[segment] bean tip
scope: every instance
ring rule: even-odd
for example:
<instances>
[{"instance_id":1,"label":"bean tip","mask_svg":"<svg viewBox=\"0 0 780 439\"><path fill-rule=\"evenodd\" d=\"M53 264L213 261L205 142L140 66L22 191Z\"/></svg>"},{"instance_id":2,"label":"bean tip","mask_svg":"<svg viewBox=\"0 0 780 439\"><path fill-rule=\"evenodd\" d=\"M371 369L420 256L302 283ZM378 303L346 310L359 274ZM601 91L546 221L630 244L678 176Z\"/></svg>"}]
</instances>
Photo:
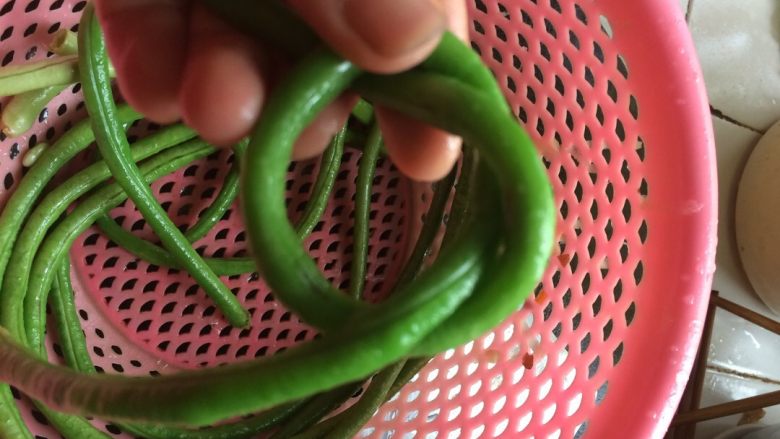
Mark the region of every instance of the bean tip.
<instances>
[{"instance_id":1,"label":"bean tip","mask_svg":"<svg viewBox=\"0 0 780 439\"><path fill-rule=\"evenodd\" d=\"M242 313L229 319L231 325L237 328L245 329L251 327L251 321L250 314L246 310L242 310Z\"/></svg>"},{"instance_id":2,"label":"bean tip","mask_svg":"<svg viewBox=\"0 0 780 439\"><path fill-rule=\"evenodd\" d=\"M16 131L12 127L1 122L0 123L0 132L6 136L10 138L13 138L18 136L22 133Z\"/></svg>"}]
</instances>

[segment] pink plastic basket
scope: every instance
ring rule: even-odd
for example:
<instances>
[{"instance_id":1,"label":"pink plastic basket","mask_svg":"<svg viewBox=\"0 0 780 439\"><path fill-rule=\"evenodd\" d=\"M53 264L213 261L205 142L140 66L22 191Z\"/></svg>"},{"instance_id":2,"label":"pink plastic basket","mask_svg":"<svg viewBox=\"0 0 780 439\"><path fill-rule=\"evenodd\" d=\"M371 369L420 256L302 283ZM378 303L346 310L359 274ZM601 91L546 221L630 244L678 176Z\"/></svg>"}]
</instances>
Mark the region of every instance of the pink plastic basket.
<instances>
[{"instance_id":1,"label":"pink plastic basket","mask_svg":"<svg viewBox=\"0 0 780 439\"><path fill-rule=\"evenodd\" d=\"M662 436L684 389L701 332L714 265L716 202L714 150L702 77L677 0L470 0L472 43L495 73L516 113L536 140L553 184L560 209L558 247L541 284L527 304L500 327L480 339L439 356L375 416L359 437L381 438L534 437L652 438ZM77 300L93 359L106 373L157 374L268 355L314 336L313 332L276 302L261 279L246 275L225 280L254 315L252 329L232 330L187 275L136 260L93 229L78 240L72 252ZM412 185L384 161L376 175L368 291L378 299L396 274L414 238L429 188ZM75 25L84 0L9 0L0 5L0 63L4 65L47 57L45 46L54 30ZM353 186L359 153L350 152L323 222L305 243L326 274L337 284L347 279ZM222 153L157 182L154 187L173 219L190 225L216 193L227 168L227 155ZM55 139L84 113L77 87L56 98L31 131L17 139L2 139L0 164L5 200L22 175L21 156L36 143ZM209 255L229 255L244 252L245 240L239 212L235 209L198 245ZM289 185L290 212L295 217L305 201L316 171L315 161L291 165ZM19 402L28 425L41 438L59 437L22 396ZM153 236L130 203L112 212L125 227L149 238ZM126 437L117 427L94 421L113 436ZM56 339L49 337L53 357L58 351Z\"/></svg>"}]
</instances>

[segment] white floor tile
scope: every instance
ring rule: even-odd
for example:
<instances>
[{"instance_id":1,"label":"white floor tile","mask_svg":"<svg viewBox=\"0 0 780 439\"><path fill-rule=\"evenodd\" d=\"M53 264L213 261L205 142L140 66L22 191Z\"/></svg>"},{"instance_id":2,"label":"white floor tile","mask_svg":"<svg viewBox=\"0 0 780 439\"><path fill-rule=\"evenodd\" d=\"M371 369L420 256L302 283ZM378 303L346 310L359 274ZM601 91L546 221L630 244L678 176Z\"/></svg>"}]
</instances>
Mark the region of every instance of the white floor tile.
<instances>
[{"instance_id":1,"label":"white floor tile","mask_svg":"<svg viewBox=\"0 0 780 439\"><path fill-rule=\"evenodd\" d=\"M704 72L705 80L712 105L725 114L750 126L763 130L780 118L780 3L776 0L694 0L689 22Z\"/></svg>"},{"instance_id":2,"label":"white floor tile","mask_svg":"<svg viewBox=\"0 0 780 439\"><path fill-rule=\"evenodd\" d=\"M708 365L719 370L732 370L744 376L751 376L769 381L780 382L780 349L775 348L780 345L780 336L755 325L724 310L718 310L714 324L711 340L708 352Z\"/></svg>"},{"instance_id":3,"label":"white floor tile","mask_svg":"<svg viewBox=\"0 0 780 439\"><path fill-rule=\"evenodd\" d=\"M702 403L702 407L749 397L773 391L780 389L780 385L747 379L733 375L710 370L706 376ZM736 426L741 417L739 414L698 424L696 439L710 439L723 432ZM766 415L762 423L774 423L780 420L780 408L776 407L766 408Z\"/></svg>"}]
</instances>

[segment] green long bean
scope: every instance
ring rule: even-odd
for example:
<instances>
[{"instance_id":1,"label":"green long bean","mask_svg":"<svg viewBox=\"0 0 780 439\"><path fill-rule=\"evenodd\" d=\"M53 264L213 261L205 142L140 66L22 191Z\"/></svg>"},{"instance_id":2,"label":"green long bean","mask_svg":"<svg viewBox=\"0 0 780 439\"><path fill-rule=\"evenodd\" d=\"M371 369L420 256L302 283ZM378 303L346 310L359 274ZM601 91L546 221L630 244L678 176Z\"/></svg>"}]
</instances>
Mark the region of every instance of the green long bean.
<instances>
[{"instance_id":1,"label":"green long bean","mask_svg":"<svg viewBox=\"0 0 780 439\"><path fill-rule=\"evenodd\" d=\"M23 223L26 219L35 201L57 172L69 161L88 146L94 139L89 120L84 120L77 124L60 138L57 142L47 149L29 170L5 205L0 216L0 282L1 284L11 252L11 248ZM139 114L127 106L120 106L118 112L119 119L126 125L140 118Z\"/></svg>"},{"instance_id":2,"label":"green long bean","mask_svg":"<svg viewBox=\"0 0 780 439\"><path fill-rule=\"evenodd\" d=\"M11 96L51 86L64 86L76 82L78 75L78 64L75 56L59 57L22 65L0 68L0 96Z\"/></svg>"},{"instance_id":3,"label":"green long bean","mask_svg":"<svg viewBox=\"0 0 780 439\"><path fill-rule=\"evenodd\" d=\"M403 363L397 363L386 368L376 375L368 386L361 399L348 409L337 415L294 437L296 439L342 438L349 439L359 432L360 428L368 421L385 400L387 394L402 368Z\"/></svg>"},{"instance_id":4,"label":"green long bean","mask_svg":"<svg viewBox=\"0 0 780 439\"><path fill-rule=\"evenodd\" d=\"M138 237L120 226L112 219L105 214L96 220L96 224L106 235L110 239L136 256L152 264L174 268L183 269L178 260L165 249ZM204 236L219 222L238 196L238 175L237 164L234 164L223 182L223 186L212 204L207 207L197 221L184 235L189 242L195 242ZM256 267L251 258L203 258L207 265L218 275L231 275L242 274L256 271ZM235 147L236 153L240 155L246 146L246 142L242 141Z\"/></svg>"},{"instance_id":5,"label":"green long bean","mask_svg":"<svg viewBox=\"0 0 780 439\"><path fill-rule=\"evenodd\" d=\"M382 143L381 131L378 123L374 123L369 133L368 140L362 154L359 166L355 193L352 261L350 270L351 280L349 287L349 295L356 299L361 299L365 283L370 231L369 227L373 182L378 158Z\"/></svg>"},{"instance_id":6,"label":"green long bean","mask_svg":"<svg viewBox=\"0 0 780 439\"><path fill-rule=\"evenodd\" d=\"M88 373L94 372L94 366L87 349L87 342L78 317L70 276L70 261L67 256L60 260L55 276L55 280L50 295L50 303L57 330L57 337L62 348L65 364L77 371Z\"/></svg>"},{"instance_id":7,"label":"green long bean","mask_svg":"<svg viewBox=\"0 0 780 439\"><path fill-rule=\"evenodd\" d=\"M32 435L25 425L17 406L11 390L10 386L6 384L0 384L0 437L27 439L32 439Z\"/></svg>"},{"instance_id":8,"label":"green long bean","mask_svg":"<svg viewBox=\"0 0 780 439\"><path fill-rule=\"evenodd\" d=\"M374 115L373 106L364 100L359 98L358 102L352 112L353 117L354 117L358 120L364 124L369 124L373 121Z\"/></svg>"},{"instance_id":9,"label":"green long bean","mask_svg":"<svg viewBox=\"0 0 780 439\"><path fill-rule=\"evenodd\" d=\"M34 165L36 161L40 158L44 151L51 146L46 142L41 142L27 150L22 158L22 167L28 168Z\"/></svg>"},{"instance_id":10,"label":"green long bean","mask_svg":"<svg viewBox=\"0 0 780 439\"><path fill-rule=\"evenodd\" d=\"M271 439L287 439L312 426L343 404L359 390L361 386L359 383L349 383L336 388L313 398L297 413L281 426L271 437Z\"/></svg>"},{"instance_id":11,"label":"green long bean","mask_svg":"<svg viewBox=\"0 0 780 439\"><path fill-rule=\"evenodd\" d=\"M61 345L67 364L73 369L83 372L94 372L94 366L87 350L86 341L79 323L71 286L69 264L68 259L64 257L56 276L57 280L50 296L52 307L58 327L58 333ZM297 403L276 408L248 419L229 424L198 430L194 430L152 425L140 425L121 423L120 427L131 433L148 438L163 439L235 439L250 438L284 420L301 404Z\"/></svg>"},{"instance_id":12,"label":"green long bean","mask_svg":"<svg viewBox=\"0 0 780 439\"><path fill-rule=\"evenodd\" d=\"M320 220L327 206L328 200L336 181L341 163L348 131L347 124L336 135L324 153L320 163L320 169L311 193L310 198L302 215L296 226L297 231L299 238L304 238L310 234Z\"/></svg>"},{"instance_id":13,"label":"green long bean","mask_svg":"<svg viewBox=\"0 0 780 439\"><path fill-rule=\"evenodd\" d=\"M66 415L55 412L40 404L37 404L39 408L58 430L68 438L78 439L83 438L107 438L105 434L94 429L91 424L80 418ZM42 338L44 320L40 318L44 313L39 311L27 316L28 321L28 341L34 349L38 349L39 355L45 354ZM176 128L184 134L185 138L190 136L188 130L177 127L170 129L158 136L163 138L167 137L171 138L171 133L176 133ZM69 284L61 282L54 288L69 288ZM147 145L153 145L159 149L155 142L147 142ZM148 152L144 150L153 148L141 148L141 153ZM24 240L20 240L20 246L23 246ZM167 161L167 157L162 160L163 164ZM62 268L60 268L60 275L62 275ZM16 258L13 263L17 263ZM32 330L35 327L37 331Z\"/></svg>"},{"instance_id":14,"label":"green long bean","mask_svg":"<svg viewBox=\"0 0 780 439\"><path fill-rule=\"evenodd\" d=\"M80 417L72 416L56 412L36 402L37 408L41 411L51 424L56 428L59 433L67 439L109 439L109 436L93 427L91 423L85 419Z\"/></svg>"},{"instance_id":15,"label":"green long bean","mask_svg":"<svg viewBox=\"0 0 780 439\"><path fill-rule=\"evenodd\" d=\"M16 95L7 103L0 115L0 127L3 133L11 137L15 137L21 135L32 127L44 107L60 93L64 90L65 86L52 86Z\"/></svg>"},{"instance_id":16,"label":"green long bean","mask_svg":"<svg viewBox=\"0 0 780 439\"><path fill-rule=\"evenodd\" d=\"M314 185L309 202L297 225L298 233L301 238L309 235L319 221L327 205L328 198L334 186L341 160L347 131L345 126L335 137L323 155L321 167ZM177 268L181 268L176 259L164 249L140 238L118 225L111 219L104 216L97 219L97 224L106 235L110 239L136 256L152 264ZM215 200L206 210L196 224L185 233L185 237L191 242L196 241L204 236L219 221L238 195L238 173L234 167L224 181L222 189ZM233 275L254 272L257 268L253 258L203 258L217 275ZM239 152L244 148L240 147Z\"/></svg>"},{"instance_id":17,"label":"green long bean","mask_svg":"<svg viewBox=\"0 0 780 439\"><path fill-rule=\"evenodd\" d=\"M224 216L228 209L232 206L239 194L239 186L238 188L239 176L238 165L234 164L223 181L223 186L215 199L203 212L203 213L193 226L186 231L185 236L189 242L196 242L205 236ZM243 140L236 148L237 157L234 158L236 163L240 162L240 156L246 143Z\"/></svg>"},{"instance_id":18,"label":"green long bean","mask_svg":"<svg viewBox=\"0 0 780 439\"><path fill-rule=\"evenodd\" d=\"M299 402L278 407L244 420L198 430L192 430L165 426L121 423L120 427L133 434L156 439L234 439L251 438L285 420L301 406L303 402ZM75 370L91 373L96 370L87 350L86 339L80 326L70 279L70 264L66 256L60 264L50 298L57 325L60 342L67 364ZM44 328L38 328L42 332Z\"/></svg>"},{"instance_id":19,"label":"green long bean","mask_svg":"<svg viewBox=\"0 0 780 439\"><path fill-rule=\"evenodd\" d=\"M25 327L30 345L34 346L42 341L42 335L33 330L40 327L40 319L46 303L49 290L56 272L56 264L79 235L85 231L100 215L117 206L128 197L121 188L115 183L99 189L80 203L46 236L36 255L31 268L26 262L17 271L23 274L28 272L29 284L26 294L16 292L22 288L17 287L5 294L12 297L24 294L24 321L31 323ZM193 141L157 154L141 166L145 184L149 184L156 179L209 154L214 152L214 148L201 141Z\"/></svg>"},{"instance_id":20,"label":"green long bean","mask_svg":"<svg viewBox=\"0 0 780 439\"><path fill-rule=\"evenodd\" d=\"M16 333L24 333L24 328L16 326L22 323L18 318L25 301L25 294L29 279L28 273L22 267L27 267L33 259L40 244L49 228L64 211L80 196L111 176L107 166L102 162L89 166L72 177L68 181L52 190L41 202L31 214L23 229L18 234L18 238L12 248L6 250L14 263L5 267L3 279L3 297L7 299L0 308L0 323ZM140 141L132 153L139 160L150 156L159 151L173 146L192 137L193 133L190 129L182 126L175 126ZM195 143L203 144L196 139Z\"/></svg>"},{"instance_id":21,"label":"green long bean","mask_svg":"<svg viewBox=\"0 0 780 439\"><path fill-rule=\"evenodd\" d=\"M78 58L74 56L61 56L40 61L19 65L14 65L0 68L0 97L12 96L34 91L49 87L66 87L79 81L80 76ZM109 65L109 75L114 78L115 72L113 66Z\"/></svg>"},{"instance_id":22,"label":"green long bean","mask_svg":"<svg viewBox=\"0 0 780 439\"><path fill-rule=\"evenodd\" d=\"M8 252L14 263L4 271L3 286L4 295L12 299L0 308L0 323L10 328L21 321L13 315L20 313L29 279L26 272L18 267L26 267L31 261L48 229L62 212L81 195L86 193L111 175L105 164L97 163L74 175L67 183L59 186L50 192L30 215L29 220L19 234L16 243ZM143 159L162 149L168 148L192 137L192 131L182 126L176 126L141 141L133 151L138 159ZM23 328L17 326L14 330L18 333L23 333Z\"/></svg>"},{"instance_id":23,"label":"green long bean","mask_svg":"<svg viewBox=\"0 0 780 439\"><path fill-rule=\"evenodd\" d=\"M249 314L242 306L235 296L203 260L157 202L148 186L144 183L137 167L131 159L128 141L118 121L109 74L109 65L105 45L92 5L88 5L83 12L79 35L79 61L82 85L87 110L92 118L92 124L99 150L115 179L126 192L163 244L177 260L201 286L231 324L238 327L246 327L249 323Z\"/></svg>"},{"instance_id":24,"label":"green long bean","mask_svg":"<svg viewBox=\"0 0 780 439\"><path fill-rule=\"evenodd\" d=\"M102 215L95 220L107 237L127 251L151 264L178 269L182 269L177 260L163 248L140 238L123 228L112 219L105 219L107 215ZM257 272L256 262L251 258L246 257L224 258L213 258L205 257L204 262L219 276L229 276Z\"/></svg>"},{"instance_id":25,"label":"green long bean","mask_svg":"<svg viewBox=\"0 0 780 439\"><path fill-rule=\"evenodd\" d=\"M457 170L453 169L444 179L437 183L431 202L420 230L418 240L397 279L395 285L395 289L412 281L419 273L422 270L425 258L430 252L438 232L441 227L445 215L447 202L448 202L457 176Z\"/></svg>"},{"instance_id":26,"label":"green long bean","mask_svg":"<svg viewBox=\"0 0 780 439\"><path fill-rule=\"evenodd\" d=\"M68 29L60 29L52 35L51 41L49 45L49 50L57 55L64 56L74 55L78 53L78 38L77 33Z\"/></svg>"},{"instance_id":27,"label":"green long bean","mask_svg":"<svg viewBox=\"0 0 780 439\"><path fill-rule=\"evenodd\" d=\"M19 304L23 299L17 296L25 294L24 288L14 283L4 289L4 293L0 299L0 308L3 312L2 319L2 325L7 328L18 331L15 336L22 340L26 339L34 351L41 353L43 348L43 323L41 307L32 308L28 311L26 316L18 312L5 312L10 308L9 304ZM188 163L188 157L192 157L192 151L207 155L211 150L199 141L181 146L170 154L163 153L151 160L147 166L158 166L163 174L170 172L170 166L178 164L184 160L180 165ZM79 433L79 429L87 425L78 419L53 412L45 408L42 408L56 425L65 432L70 432L70 437L76 438L83 437L93 437L94 432L90 431ZM82 180L91 180L83 176L91 177L92 187L100 181L93 177L102 171L104 179L109 175L106 168L100 169L100 164L96 164L74 177L77 183ZM15 273L20 272L20 279L26 280L30 277L24 275L29 259L13 257L7 271ZM155 148L160 149L160 145L152 138L147 138L141 146L135 150L141 155L153 153ZM162 138L170 137L173 133L186 138L191 136L191 132L183 127L174 127L158 135ZM67 200L67 195L59 196L58 190L65 192L74 185L64 185L59 187L46 198L55 201ZM43 202L43 211L37 210L41 215L32 214L33 220L40 218L44 221L53 221L51 213L46 207L47 203ZM14 253L18 254L16 249L30 249L26 238L22 238L16 243ZM39 228L34 226L29 230L34 230L28 237L39 233L48 227ZM49 261L49 268L54 270L58 267L57 258ZM33 285L42 279L33 278ZM6 276L6 282L15 276ZM67 206L68 202L64 202L62 210ZM31 293L33 300L37 294ZM50 283L45 287L47 293ZM88 183L85 190L91 188ZM25 326L28 332L24 332Z\"/></svg>"},{"instance_id":28,"label":"green long bean","mask_svg":"<svg viewBox=\"0 0 780 439\"><path fill-rule=\"evenodd\" d=\"M237 156L236 161L224 179L222 188L213 202L205 209L200 217L195 224L184 233L188 241L193 242L197 241L205 236L222 218L227 210L231 207L238 195L239 191L238 185L239 175L237 162L238 163L247 143L247 140L243 140L233 148ZM102 227L109 219L104 217L98 219L98 225ZM126 237L120 239L124 241L132 238Z\"/></svg>"},{"instance_id":29,"label":"green long bean","mask_svg":"<svg viewBox=\"0 0 780 439\"><path fill-rule=\"evenodd\" d=\"M18 136L30 129L41 112L49 103L53 99L65 89L68 85L53 85L15 95L7 103L0 114L0 127L5 134L11 137ZM61 29L52 38L49 49L57 55L70 56L77 54L77 37L75 33L66 29Z\"/></svg>"}]
</instances>

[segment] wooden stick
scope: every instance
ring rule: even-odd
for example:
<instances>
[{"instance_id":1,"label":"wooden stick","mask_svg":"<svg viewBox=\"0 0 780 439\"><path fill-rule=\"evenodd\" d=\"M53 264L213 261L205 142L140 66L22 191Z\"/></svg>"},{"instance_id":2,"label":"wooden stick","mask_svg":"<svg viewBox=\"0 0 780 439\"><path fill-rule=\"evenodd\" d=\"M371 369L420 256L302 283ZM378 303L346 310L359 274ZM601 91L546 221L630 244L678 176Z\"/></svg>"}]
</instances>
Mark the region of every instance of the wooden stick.
<instances>
[{"instance_id":1,"label":"wooden stick","mask_svg":"<svg viewBox=\"0 0 780 439\"><path fill-rule=\"evenodd\" d=\"M696 410L678 415L672 422L672 426L682 425L704 421L747 412L771 406L780 404L780 391L777 391L769 393L735 401L716 405L709 407Z\"/></svg>"},{"instance_id":2,"label":"wooden stick","mask_svg":"<svg viewBox=\"0 0 780 439\"><path fill-rule=\"evenodd\" d=\"M702 339L697 356L696 364L697 366L694 372L693 403L693 408L697 410L700 406L704 385L704 381L707 367L709 346L712 338L712 332L716 313L720 299L718 291L713 291L711 296L710 305L706 317Z\"/></svg>"}]
</instances>

